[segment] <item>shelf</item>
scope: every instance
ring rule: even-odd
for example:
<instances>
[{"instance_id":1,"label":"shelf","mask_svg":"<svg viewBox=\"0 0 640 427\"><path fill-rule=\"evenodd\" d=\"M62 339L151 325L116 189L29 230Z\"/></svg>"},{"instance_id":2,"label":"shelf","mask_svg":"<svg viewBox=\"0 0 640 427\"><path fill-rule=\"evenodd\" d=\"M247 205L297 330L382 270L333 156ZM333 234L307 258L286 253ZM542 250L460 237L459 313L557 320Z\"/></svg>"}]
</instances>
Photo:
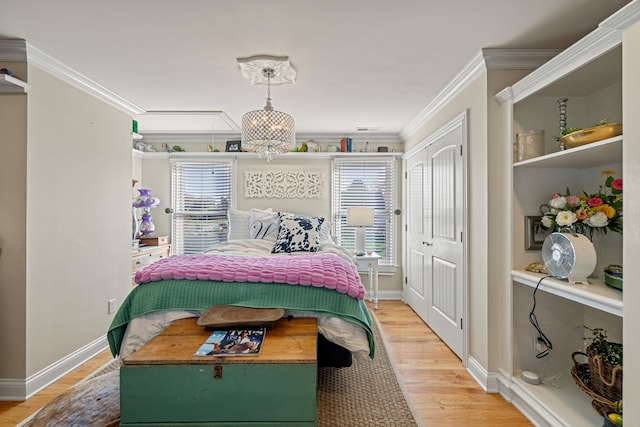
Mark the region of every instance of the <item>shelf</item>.
<instances>
[{"instance_id":1,"label":"shelf","mask_svg":"<svg viewBox=\"0 0 640 427\"><path fill-rule=\"evenodd\" d=\"M555 168L569 168L574 169L587 168L614 163L620 162L622 158L622 136L617 136L612 138L557 152L515 163L513 168L540 168L544 169Z\"/></svg>"},{"instance_id":2,"label":"shelf","mask_svg":"<svg viewBox=\"0 0 640 427\"><path fill-rule=\"evenodd\" d=\"M592 283L588 285L573 285L564 280L558 279L551 277L546 277L540 284L539 289L548 293L553 294L572 301L621 317L623 316L623 306L622 291L616 289L608 286L602 282L595 279L589 279ZM544 275L522 270L513 270L511 274L513 281L534 288L537 286L538 282Z\"/></svg>"},{"instance_id":3,"label":"shelf","mask_svg":"<svg viewBox=\"0 0 640 427\"><path fill-rule=\"evenodd\" d=\"M143 138L143 136L137 133L133 132L132 133L132 140L136 141L138 140L142 140Z\"/></svg>"},{"instance_id":4,"label":"shelf","mask_svg":"<svg viewBox=\"0 0 640 427\"><path fill-rule=\"evenodd\" d=\"M525 382L519 377L512 377L512 390L525 404L531 407L544 406L544 417L550 425L583 426L602 426L603 418L591 405L591 398L577 386L570 373L571 363L570 358L567 367L567 372L561 372L557 389L547 384L532 385Z\"/></svg>"},{"instance_id":5,"label":"shelf","mask_svg":"<svg viewBox=\"0 0 640 427\"><path fill-rule=\"evenodd\" d=\"M25 82L9 75L5 74L0 74L0 93L27 93L30 86Z\"/></svg>"},{"instance_id":6,"label":"shelf","mask_svg":"<svg viewBox=\"0 0 640 427\"><path fill-rule=\"evenodd\" d=\"M392 157L399 157L404 154L401 152L368 152L370 153L358 152L347 153L339 152L291 152L282 154L273 154L271 159L307 159L330 158L352 158L356 159L369 158ZM258 153L242 152L198 152L194 151L188 152L164 152L160 151L152 152L142 152L134 148L134 153L139 154L144 158L189 158L197 157L210 159L215 158L227 159L232 158L267 158L263 155L261 157Z\"/></svg>"}]
</instances>

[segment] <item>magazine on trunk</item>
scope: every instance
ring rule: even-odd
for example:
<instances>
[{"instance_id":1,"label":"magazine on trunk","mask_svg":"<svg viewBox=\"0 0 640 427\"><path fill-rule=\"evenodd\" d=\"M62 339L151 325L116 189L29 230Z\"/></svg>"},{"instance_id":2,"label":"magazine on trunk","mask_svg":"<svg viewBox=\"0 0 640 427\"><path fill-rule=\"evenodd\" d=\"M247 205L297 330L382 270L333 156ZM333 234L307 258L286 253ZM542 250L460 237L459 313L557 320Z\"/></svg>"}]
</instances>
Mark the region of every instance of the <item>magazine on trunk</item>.
<instances>
[{"instance_id":1,"label":"magazine on trunk","mask_svg":"<svg viewBox=\"0 0 640 427\"><path fill-rule=\"evenodd\" d=\"M194 356L227 356L250 355L259 355L266 332L266 328L262 327L263 328L244 329L214 330L206 340L196 352Z\"/></svg>"}]
</instances>

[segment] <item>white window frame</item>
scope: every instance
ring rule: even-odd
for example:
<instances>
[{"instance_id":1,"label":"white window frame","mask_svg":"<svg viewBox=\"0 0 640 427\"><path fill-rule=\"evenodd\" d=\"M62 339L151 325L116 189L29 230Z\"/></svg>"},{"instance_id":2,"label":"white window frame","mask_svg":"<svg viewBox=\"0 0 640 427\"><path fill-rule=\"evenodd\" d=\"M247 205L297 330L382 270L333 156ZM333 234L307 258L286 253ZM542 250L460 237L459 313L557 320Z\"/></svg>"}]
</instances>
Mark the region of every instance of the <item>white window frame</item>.
<instances>
[{"instance_id":1,"label":"white window frame","mask_svg":"<svg viewBox=\"0 0 640 427\"><path fill-rule=\"evenodd\" d=\"M226 160L206 161L191 159L171 158L172 228L171 237L173 254L187 254L202 253L213 245L227 240L228 230L228 209L234 205L236 160ZM214 209L207 209L208 205L202 205L202 200L197 200L191 209L185 199L185 186L197 187L197 175L190 181L184 177L185 168L189 168L195 173L201 168L202 178L208 178L208 170L213 175L214 167L227 173L221 176L224 180L222 188L216 188L215 178L203 189L195 189L196 192L203 191L214 200ZM199 225L197 217L212 217L213 223ZM184 235L188 233L201 235L200 239L196 237L190 238Z\"/></svg>"},{"instance_id":2,"label":"white window frame","mask_svg":"<svg viewBox=\"0 0 640 427\"><path fill-rule=\"evenodd\" d=\"M395 213L397 204L397 173L398 167L396 157L377 156L374 158L370 157L346 158L334 158L332 164L332 211L333 234L336 242L349 250L355 250L355 227L346 226L346 210L349 204L374 207L374 227L367 227L365 250L377 252L381 257L379 264L381 273L395 273L397 269L398 252L397 247L397 217ZM344 193L347 187L354 182L352 178L361 172L365 186L369 187L374 186L381 186L380 190L384 200L384 207L380 207L378 202L371 200L367 201L366 193L361 193L361 200L354 199L352 195L348 197L350 201L345 200ZM379 177L380 167L385 167L387 176L385 182L379 183ZM377 168L372 176L367 176L366 168ZM382 234L384 238L384 251L379 250ZM378 236L376 245L376 238L371 236ZM363 168L360 172L357 168Z\"/></svg>"}]
</instances>

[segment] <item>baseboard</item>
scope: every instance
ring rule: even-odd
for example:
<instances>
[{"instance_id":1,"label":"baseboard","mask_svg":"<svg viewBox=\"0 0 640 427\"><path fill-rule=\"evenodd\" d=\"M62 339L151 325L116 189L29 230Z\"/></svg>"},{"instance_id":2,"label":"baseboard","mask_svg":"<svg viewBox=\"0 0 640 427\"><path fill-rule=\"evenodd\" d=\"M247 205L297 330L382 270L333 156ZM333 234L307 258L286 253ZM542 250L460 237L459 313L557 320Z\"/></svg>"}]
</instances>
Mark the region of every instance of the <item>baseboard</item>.
<instances>
[{"instance_id":1,"label":"baseboard","mask_svg":"<svg viewBox=\"0 0 640 427\"><path fill-rule=\"evenodd\" d=\"M558 418L550 411L541 404L515 381L513 381L513 377L504 370L499 369L498 374L499 392L505 400L511 403L536 427L548 427L566 425L562 420Z\"/></svg>"},{"instance_id":2,"label":"baseboard","mask_svg":"<svg viewBox=\"0 0 640 427\"><path fill-rule=\"evenodd\" d=\"M498 382L497 375L488 371L476 360L470 355L467 360L467 370L470 374L483 389L485 392L494 393L498 392Z\"/></svg>"},{"instance_id":3,"label":"baseboard","mask_svg":"<svg viewBox=\"0 0 640 427\"><path fill-rule=\"evenodd\" d=\"M108 346L106 335L97 339L31 376L24 380L20 379L0 379L0 401L22 401L26 400L60 378L106 349Z\"/></svg>"},{"instance_id":4,"label":"baseboard","mask_svg":"<svg viewBox=\"0 0 640 427\"><path fill-rule=\"evenodd\" d=\"M379 295L378 296L379 300L402 300L402 292L403 291L400 290L396 291L379 291ZM368 298L373 295L367 290L366 295L367 300Z\"/></svg>"}]
</instances>

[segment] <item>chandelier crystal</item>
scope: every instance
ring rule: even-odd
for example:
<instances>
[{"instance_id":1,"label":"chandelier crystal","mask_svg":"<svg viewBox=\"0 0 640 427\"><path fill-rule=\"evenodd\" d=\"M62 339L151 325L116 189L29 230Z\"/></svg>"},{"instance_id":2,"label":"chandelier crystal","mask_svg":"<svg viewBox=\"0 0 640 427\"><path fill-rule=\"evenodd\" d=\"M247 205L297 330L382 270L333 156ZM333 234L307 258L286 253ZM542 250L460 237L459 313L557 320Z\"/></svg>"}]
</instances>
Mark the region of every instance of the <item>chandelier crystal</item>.
<instances>
[{"instance_id":1,"label":"chandelier crystal","mask_svg":"<svg viewBox=\"0 0 640 427\"><path fill-rule=\"evenodd\" d=\"M266 156L269 160L273 154L285 153L291 151L296 142L295 137L295 122L292 116L286 113L274 110L271 103L270 92L270 80L276 74L273 68L266 67L262 69L262 73L267 79L267 93L266 104L263 110L256 110L248 112L243 115L242 121L241 144L243 150L258 153Z\"/></svg>"}]
</instances>

